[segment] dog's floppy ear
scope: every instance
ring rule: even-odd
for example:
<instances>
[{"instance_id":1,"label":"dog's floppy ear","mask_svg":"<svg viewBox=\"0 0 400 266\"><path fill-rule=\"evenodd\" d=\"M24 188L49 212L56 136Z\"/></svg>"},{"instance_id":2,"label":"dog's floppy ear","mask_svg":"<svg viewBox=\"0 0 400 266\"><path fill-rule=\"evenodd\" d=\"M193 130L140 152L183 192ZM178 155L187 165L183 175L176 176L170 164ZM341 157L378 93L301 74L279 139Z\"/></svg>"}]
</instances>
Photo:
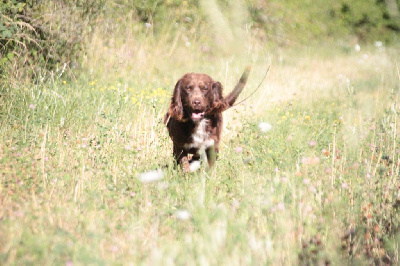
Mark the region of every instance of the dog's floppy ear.
<instances>
[{"instance_id":1,"label":"dog's floppy ear","mask_svg":"<svg viewBox=\"0 0 400 266\"><path fill-rule=\"evenodd\" d=\"M173 95L171 99L171 103L168 112L170 116L180 121L183 119L183 107L181 97L181 84L182 82L180 78L176 84L174 90Z\"/></svg>"},{"instance_id":2,"label":"dog's floppy ear","mask_svg":"<svg viewBox=\"0 0 400 266\"><path fill-rule=\"evenodd\" d=\"M212 93L213 101L212 100L213 103L211 108L211 112L221 112L227 108L226 104L223 100L223 94L222 96L223 87L221 83L217 81L212 84L211 93Z\"/></svg>"}]
</instances>

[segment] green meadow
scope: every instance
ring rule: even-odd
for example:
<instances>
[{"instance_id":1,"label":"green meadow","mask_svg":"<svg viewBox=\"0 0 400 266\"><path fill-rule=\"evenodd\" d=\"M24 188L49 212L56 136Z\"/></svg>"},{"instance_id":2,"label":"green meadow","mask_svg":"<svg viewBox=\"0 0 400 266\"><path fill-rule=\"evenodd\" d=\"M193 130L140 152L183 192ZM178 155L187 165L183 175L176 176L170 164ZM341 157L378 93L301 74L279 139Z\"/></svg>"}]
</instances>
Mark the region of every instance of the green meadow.
<instances>
[{"instance_id":1,"label":"green meadow","mask_svg":"<svg viewBox=\"0 0 400 266\"><path fill-rule=\"evenodd\" d=\"M166 23L157 29L149 22L144 23L130 13L125 17L114 17L118 23L101 18L104 24L86 39L76 67L61 63L47 71L38 71L31 67L27 78L18 72L19 66L12 66L0 89L0 265L341 265L395 265L399 263L400 223L400 129L399 118L400 56L399 43L376 39L361 41L354 37L316 39L306 43L299 37L285 37L291 44L280 44L266 40L245 27L246 21L228 19L240 14L241 8L232 8L232 12L209 24L187 19L184 27L179 23ZM172 144L163 121L176 81L186 72L205 72L223 84L225 96L233 89L246 65L253 66L248 82L238 101L246 100L224 112L224 126L218 160L211 170L203 165L195 172L183 174L172 158ZM203 1L216 4L207 7L214 11L204 17L225 14L214 1ZM192 1L184 2L181 7L190 9ZM192 13L184 9L183 14L189 18Z\"/></svg>"}]
</instances>

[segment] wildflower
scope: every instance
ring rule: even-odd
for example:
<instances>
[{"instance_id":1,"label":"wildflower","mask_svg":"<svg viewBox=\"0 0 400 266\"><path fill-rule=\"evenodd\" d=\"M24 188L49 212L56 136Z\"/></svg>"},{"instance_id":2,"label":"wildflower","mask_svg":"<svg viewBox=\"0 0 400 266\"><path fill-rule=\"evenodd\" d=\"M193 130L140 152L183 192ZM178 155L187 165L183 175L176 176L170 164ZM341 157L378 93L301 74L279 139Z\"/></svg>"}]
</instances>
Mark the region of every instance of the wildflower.
<instances>
[{"instance_id":1,"label":"wildflower","mask_svg":"<svg viewBox=\"0 0 400 266\"><path fill-rule=\"evenodd\" d=\"M277 210L281 210L282 212L285 208L285 207L284 203L280 202L279 204L278 202L277 209Z\"/></svg>"},{"instance_id":2,"label":"wildflower","mask_svg":"<svg viewBox=\"0 0 400 266\"><path fill-rule=\"evenodd\" d=\"M138 179L143 183L149 183L154 182L160 180L164 177L164 173L160 170L154 170L152 171L151 171L139 174Z\"/></svg>"},{"instance_id":3,"label":"wildflower","mask_svg":"<svg viewBox=\"0 0 400 266\"><path fill-rule=\"evenodd\" d=\"M310 181L308 178L304 178L306 179L303 179L303 183L307 185L308 183L309 185Z\"/></svg>"},{"instance_id":4,"label":"wildflower","mask_svg":"<svg viewBox=\"0 0 400 266\"><path fill-rule=\"evenodd\" d=\"M304 157L301 159L301 163L307 165L315 165L320 163L320 158L318 157Z\"/></svg>"},{"instance_id":5,"label":"wildflower","mask_svg":"<svg viewBox=\"0 0 400 266\"><path fill-rule=\"evenodd\" d=\"M29 107L31 109L35 109L35 105L34 104L30 104Z\"/></svg>"},{"instance_id":6,"label":"wildflower","mask_svg":"<svg viewBox=\"0 0 400 266\"><path fill-rule=\"evenodd\" d=\"M259 129L263 132L267 132L271 130L272 129L272 125L266 122L260 122L258 125Z\"/></svg>"},{"instance_id":7,"label":"wildflower","mask_svg":"<svg viewBox=\"0 0 400 266\"><path fill-rule=\"evenodd\" d=\"M144 24L147 29L148 27L148 29L152 27L152 24L148 23L146 23Z\"/></svg>"},{"instance_id":8,"label":"wildflower","mask_svg":"<svg viewBox=\"0 0 400 266\"><path fill-rule=\"evenodd\" d=\"M379 233L381 230L379 226L380 225L375 225L374 227L374 231L375 233Z\"/></svg>"},{"instance_id":9,"label":"wildflower","mask_svg":"<svg viewBox=\"0 0 400 266\"><path fill-rule=\"evenodd\" d=\"M308 157L304 157L301 159L301 163L304 164L308 164L309 162L309 158Z\"/></svg>"},{"instance_id":10,"label":"wildflower","mask_svg":"<svg viewBox=\"0 0 400 266\"><path fill-rule=\"evenodd\" d=\"M383 42L381 41L375 41L374 45L375 43L375 47L382 47L383 46Z\"/></svg>"},{"instance_id":11,"label":"wildflower","mask_svg":"<svg viewBox=\"0 0 400 266\"><path fill-rule=\"evenodd\" d=\"M242 147L238 146L235 148L235 152L237 153L241 153L243 151Z\"/></svg>"},{"instance_id":12,"label":"wildflower","mask_svg":"<svg viewBox=\"0 0 400 266\"><path fill-rule=\"evenodd\" d=\"M345 182L341 184L341 188L343 189L347 189L348 188L348 184Z\"/></svg>"},{"instance_id":13,"label":"wildflower","mask_svg":"<svg viewBox=\"0 0 400 266\"><path fill-rule=\"evenodd\" d=\"M354 48L356 52L359 52L361 49L360 45L358 44L356 44Z\"/></svg>"},{"instance_id":14,"label":"wildflower","mask_svg":"<svg viewBox=\"0 0 400 266\"><path fill-rule=\"evenodd\" d=\"M281 179L282 184L283 183L287 183L288 180L287 177L283 176Z\"/></svg>"},{"instance_id":15,"label":"wildflower","mask_svg":"<svg viewBox=\"0 0 400 266\"><path fill-rule=\"evenodd\" d=\"M112 245L110 248L110 251L114 253L118 251L118 247L116 245Z\"/></svg>"},{"instance_id":16,"label":"wildflower","mask_svg":"<svg viewBox=\"0 0 400 266\"><path fill-rule=\"evenodd\" d=\"M322 152L324 155L328 157L330 155L330 151L325 149L323 149Z\"/></svg>"},{"instance_id":17,"label":"wildflower","mask_svg":"<svg viewBox=\"0 0 400 266\"><path fill-rule=\"evenodd\" d=\"M311 119L311 118L308 114L306 117L305 115L305 120L310 121Z\"/></svg>"},{"instance_id":18,"label":"wildflower","mask_svg":"<svg viewBox=\"0 0 400 266\"><path fill-rule=\"evenodd\" d=\"M316 146L317 142L313 140L309 142L309 146L312 147Z\"/></svg>"},{"instance_id":19,"label":"wildflower","mask_svg":"<svg viewBox=\"0 0 400 266\"><path fill-rule=\"evenodd\" d=\"M325 169L325 171L327 174L331 174L332 172L332 171L329 167Z\"/></svg>"},{"instance_id":20,"label":"wildflower","mask_svg":"<svg viewBox=\"0 0 400 266\"><path fill-rule=\"evenodd\" d=\"M313 157L312 159L311 157L310 163L311 165L315 165L320 163L320 158L318 157Z\"/></svg>"},{"instance_id":21,"label":"wildflower","mask_svg":"<svg viewBox=\"0 0 400 266\"><path fill-rule=\"evenodd\" d=\"M130 145L126 145L125 148L127 150L132 150L132 147Z\"/></svg>"},{"instance_id":22,"label":"wildflower","mask_svg":"<svg viewBox=\"0 0 400 266\"><path fill-rule=\"evenodd\" d=\"M67 83L64 79L64 81L62 81L63 85L65 85Z\"/></svg>"},{"instance_id":23,"label":"wildflower","mask_svg":"<svg viewBox=\"0 0 400 266\"><path fill-rule=\"evenodd\" d=\"M178 219L183 220L187 220L191 218L191 213L189 211L185 210L180 210L176 211L175 215Z\"/></svg>"}]
</instances>

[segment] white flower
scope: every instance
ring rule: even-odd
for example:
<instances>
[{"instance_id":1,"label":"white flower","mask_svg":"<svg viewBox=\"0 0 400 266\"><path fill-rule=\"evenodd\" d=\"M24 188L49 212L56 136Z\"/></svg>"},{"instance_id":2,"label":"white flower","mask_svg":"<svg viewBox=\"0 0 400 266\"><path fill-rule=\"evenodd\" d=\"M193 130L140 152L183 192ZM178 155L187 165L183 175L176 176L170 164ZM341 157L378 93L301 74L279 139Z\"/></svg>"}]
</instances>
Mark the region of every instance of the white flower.
<instances>
[{"instance_id":1,"label":"white flower","mask_svg":"<svg viewBox=\"0 0 400 266\"><path fill-rule=\"evenodd\" d=\"M375 41L375 46L378 47L382 47L383 46L383 42L381 41Z\"/></svg>"},{"instance_id":2,"label":"white flower","mask_svg":"<svg viewBox=\"0 0 400 266\"><path fill-rule=\"evenodd\" d=\"M271 130L272 129L272 125L270 123L264 122L260 122L258 125L259 129L263 132L267 132Z\"/></svg>"},{"instance_id":3,"label":"white flower","mask_svg":"<svg viewBox=\"0 0 400 266\"><path fill-rule=\"evenodd\" d=\"M193 161L192 163L191 161L189 168L190 168L190 172L194 172L198 170L200 167L201 166L200 161Z\"/></svg>"},{"instance_id":4,"label":"white flower","mask_svg":"<svg viewBox=\"0 0 400 266\"><path fill-rule=\"evenodd\" d=\"M125 148L125 150L132 150L132 147L130 145L126 145Z\"/></svg>"},{"instance_id":5,"label":"white flower","mask_svg":"<svg viewBox=\"0 0 400 266\"><path fill-rule=\"evenodd\" d=\"M159 169L160 170L155 170L139 174L138 177L138 178L141 182L146 183L154 182L160 180L164 177L164 173Z\"/></svg>"},{"instance_id":6,"label":"white flower","mask_svg":"<svg viewBox=\"0 0 400 266\"><path fill-rule=\"evenodd\" d=\"M285 210L285 204L282 202L280 202L279 204L278 202L277 209L282 211Z\"/></svg>"},{"instance_id":7,"label":"white flower","mask_svg":"<svg viewBox=\"0 0 400 266\"><path fill-rule=\"evenodd\" d=\"M358 44L356 44L354 48L356 52L359 52L361 49L360 45Z\"/></svg>"},{"instance_id":8,"label":"white flower","mask_svg":"<svg viewBox=\"0 0 400 266\"><path fill-rule=\"evenodd\" d=\"M183 220L187 220L191 218L191 213L189 211L185 210L177 210L175 214L178 219Z\"/></svg>"}]
</instances>

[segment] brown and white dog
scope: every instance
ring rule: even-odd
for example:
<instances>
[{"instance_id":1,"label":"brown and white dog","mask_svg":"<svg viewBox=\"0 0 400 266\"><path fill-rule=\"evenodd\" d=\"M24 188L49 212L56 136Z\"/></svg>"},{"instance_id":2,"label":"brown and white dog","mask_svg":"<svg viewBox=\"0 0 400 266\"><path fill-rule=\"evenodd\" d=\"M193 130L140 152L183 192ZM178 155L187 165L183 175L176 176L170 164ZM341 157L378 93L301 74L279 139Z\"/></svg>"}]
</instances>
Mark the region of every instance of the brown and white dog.
<instances>
[{"instance_id":1,"label":"brown and white dog","mask_svg":"<svg viewBox=\"0 0 400 266\"><path fill-rule=\"evenodd\" d=\"M169 134L173 142L173 154L178 164L181 164L184 172L190 172L189 158L189 154L192 154L192 160L200 160L200 154L205 152L210 168L214 163L218 152L223 120L222 113L224 111L232 106L245 86L251 68L247 66L238 83L230 94L224 98L222 94L223 88L220 82L214 80L206 74L190 73L185 74L176 84L171 101L168 112L165 116L164 122L168 128Z\"/></svg>"}]
</instances>

